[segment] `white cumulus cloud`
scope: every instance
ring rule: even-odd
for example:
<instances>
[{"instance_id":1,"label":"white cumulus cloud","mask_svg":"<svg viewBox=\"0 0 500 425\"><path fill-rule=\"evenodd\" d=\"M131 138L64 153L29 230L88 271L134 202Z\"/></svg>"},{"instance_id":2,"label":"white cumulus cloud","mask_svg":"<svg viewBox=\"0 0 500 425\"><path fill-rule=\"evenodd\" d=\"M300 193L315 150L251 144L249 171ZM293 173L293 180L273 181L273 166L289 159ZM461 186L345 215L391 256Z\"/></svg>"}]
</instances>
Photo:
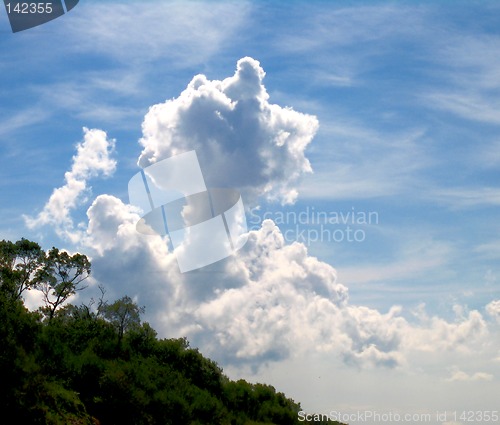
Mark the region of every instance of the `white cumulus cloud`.
<instances>
[{"instance_id":1,"label":"white cumulus cloud","mask_svg":"<svg viewBox=\"0 0 500 425\"><path fill-rule=\"evenodd\" d=\"M77 145L77 153L73 158L72 167L65 175L65 185L55 189L43 209L36 217L24 216L26 225L30 228L34 228L46 225L52 225L59 236L69 239L73 242L77 242L80 237L74 230L74 225L71 216L71 211L77 207L82 196L89 188L87 184L89 179L100 176L107 177L111 176L116 168L116 161L110 157L114 149L115 141L108 138L106 133L101 130L84 128L84 140Z\"/></svg>"},{"instance_id":2,"label":"white cumulus cloud","mask_svg":"<svg viewBox=\"0 0 500 425\"><path fill-rule=\"evenodd\" d=\"M144 148L138 162L143 167L185 151L196 149L208 186L215 187L237 187L244 193L246 202L262 196L285 203L293 203L298 195L295 185L300 175L313 171L304 151L317 132L318 124L317 118L269 102L269 96L263 83L265 73L257 60L247 57L238 61L235 75L221 81L208 79L203 75L195 76L179 97L151 107L144 120L142 144Z\"/></svg>"},{"instance_id":3,"label":"white cumulus cloud","mask_svg":"<svg viewBox=\"0 0 500 425\"><path fill-rule=\"evenodd\" d=\"M485 308L487 313L493 318L495 318L500 324L500 300L494 300L489 303Z\"/></svg>"},{"instance_id":4,"label":"white cumulus cloud","mask_svg":"<svg viewBox=\"0 0 500 425\"><path fill-rule=\"evenodd\" d=\"M89 221L85 249L92 254L95 278L111 288L110 296L130 295L137 298L139 303L147 306L147 318L163 336L187 336L194 345L223 364L244 365L256 368L270 361L279 361L298 355L321 353L342 359L347 364L362 368L383 367L392 368L409 366L409 358L424 353L461 353L466 357L486 347L491 335L488 324L479 312L474 310L451 321L435 316L428 317L422 305L417 321L411 322L404 318L402 308L395 306L386 313L350 302L347 288L337 281L337 274L333 267L309 255L305 246L300 243L286 244L280 230L272 220L264 220L261 229L250 231L248 242L235 257L222 261L213 267L190 273L180 273L173 253L168 251L166 238L140 235L135 228L138 216L132 207L109 195L100 195L88 210Z\"/></svg>"},{"instance_id":5,"label":"white cumulus cloud","mask_svg":"<svg viewBox=\"0 0 500 425\"><path fill-rule=\"evenodd\" d=\"M456 366L451 368L451 376L446 380L450 382L459 381L490 381L493 379L493 375L488 373L482 372L476 372L472 374L469 374L461 370Z\"/></svg>"}]
</instances>

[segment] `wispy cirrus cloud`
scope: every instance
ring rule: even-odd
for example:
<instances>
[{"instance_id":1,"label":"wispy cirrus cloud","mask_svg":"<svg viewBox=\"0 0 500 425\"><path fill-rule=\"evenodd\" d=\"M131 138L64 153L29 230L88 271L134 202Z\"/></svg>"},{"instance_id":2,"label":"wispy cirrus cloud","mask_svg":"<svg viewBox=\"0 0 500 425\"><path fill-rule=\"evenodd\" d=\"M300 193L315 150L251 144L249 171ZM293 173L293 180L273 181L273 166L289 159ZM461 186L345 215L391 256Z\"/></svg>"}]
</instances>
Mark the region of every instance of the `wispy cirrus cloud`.
<instances>
[{"instance_id":1,"label":"wispy cirrus cloud","mask_svg":"<svg viewBox=\"0 0 500 425\"><path fill-rule=\"evenodd\" d=\"M4 109L2 114L3 118L0 122L0 137L7 139L12 136L12 134L21 129L25 129L30 126L41 123L50 116L50 112L41 107L33 106L31 107L17 111L10 109L11 110Z\"/></svg>"},{"instance_id":2,"label":"wispy cirrus cloud","mask_svg":"<svg viewBox=\"0 0 500 425\"><path fill-rule=\"evenodd\" d=\"M292 55L307 55L304 59L314 63L312 78L323 85L349 86L366 82L365 75L376 66L376 58L386 53L394 47L393 42L413 38L417 35L425 36L426 32L423 19L427 14L426 8L409 6L397 7L386 5L350 7L339 6L330 8L326 11L320 6L312 4L306 11L299 7L290 10L292 17L300 21L301 25L293 26L293 32L289 28L282 30L285 34L275 41L278 50ZM324 54L311 55L311 51Z\"/></svg>"},{"instance_id":3,"label":"wispy cirrus cloud","mask_svg":"<svg viewBox=\"0 0 500 425\"><path fill-rule=\"evenodd\" d=\"M449 112L467 120L477 121L496 125L500 124L499 116L500 108L500 60L499 37L495 35L480 33L465 35L457 29L452 29L447 32L446 36L437 43L437 55L433 58L436 63L435 76L443 81L442 87L430 88L422 95L427 107Z\"/></svg>"},{"instance_id":4,"label":"wispy cirrus cloud","mask_svg":"<svg viewBox=\"0 0 500 425\"><path fill-rule=\"evenodd\" d=\"M463 209L486 206L496 206L500 205L500 188L479 186L475 188L453 188L441 189L437 188L428 192L428 198L429 198L436 202L455 209Z\"/></svg>"},{"instance_id":5,"label":"wispy cirrus cloud","mask_svg":"<svg viewBox=\"0 0 500 425\"><path fill-rule=\"evenodd\" d=\"M437 240L433 240L430 236L412 235L408 232L399 231L405 234L405 238L404 242L398 241L397 255L393 258L387 259L384 263L368 264L346 267L342 267L339 271L343 281L349 282L353 285L357 284L361 284L382 282L388 284L393 281L409 279L423 276L436 271L450 263L451 258L453 258L453 247L451 243ZM403 291L410 293L412 289L405 287ZM423 288L412 288L418 291ZM388 290L396 291L396 287ZM399 238L394 237L395 241Z\"/></svg>"},{"instance_id":6,"label":"wispy cirrus cloud","mask_svg":"<svg viewBox=\"0 0 500 425\"><path fill-rule=\"evenodd\" d=\"M105 77L97 78L92 75L81 75L77 81L65 81L42 85L33 89L41 100L40 104L45 104L51 115L64 113L66 115L71 114L79 120L106 123L111 126L120 126L124 128L128 127L131 120L139 121L143 111L138 107L131 105L131 99L138 99L140 92L140 77L136 75L123 75L127 72L111 72ZM119 92L117 88L119 84L123 84L123 92Z\"/></svg>"},{"instance_id":7,"label":"wispy cirrus cloud","mask_svg":"<svg viewBox=\"0 0 500 425\"><path fill-rule=\"evenodd\" d=\"M500 124L500 99L496 96L492 97L491 94L472 92L457 92L457 89L453 89L446 92L433 92L426 94L424 98L427 105L432 108L439 109L455 114L465 119L483 122L498 125Z\"/></svg>"},{"instance_id":8,"label":"wispy cirrus cloud","mask_svg":"<svg viewBox=\"0 0 500 425\"><path fill-rule=\"evenodd\" d=\"M309 154L315 171L314 175L305 178L300 190L301 198L332 199L365 199L403 195L414 190L420 172L432 165L434 161L421 146L426 133L422 130L416 129L388 135L353 119L347 119L338 114L337 122L322 124L317 145L310 150Z\"/></svg>"},{"instance_id":9,"label":"wispy cirrus cloud","mask_svg":"<svg viewBox=\"0 0 500 425\"><path fill-rule=\"evenodd\" d=\"M71 33L78 43L72 45L73 49L101 54L135 66L156 61L160 58L168 57L171 64L175 68L203 63L227 43L237 34L251 8L250 3L244 2L233 3L223 2L215 4L207 2L195 1L187 3L178 1L150 5L137 0L125 3L102 3L96 2L79 6L87 8L71 21Z\"/></svg>"}]
</instances>

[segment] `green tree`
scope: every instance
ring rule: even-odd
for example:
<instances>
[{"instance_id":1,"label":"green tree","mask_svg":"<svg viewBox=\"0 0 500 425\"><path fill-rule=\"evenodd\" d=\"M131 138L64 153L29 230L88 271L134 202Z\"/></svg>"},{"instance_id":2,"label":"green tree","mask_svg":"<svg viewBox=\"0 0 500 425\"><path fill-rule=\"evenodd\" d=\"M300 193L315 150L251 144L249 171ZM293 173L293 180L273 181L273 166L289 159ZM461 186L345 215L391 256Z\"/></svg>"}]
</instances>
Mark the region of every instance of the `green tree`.
<instances>
[{"instance_id":1,"label":"green tree","mask_svg":"<svg viewBox=\"0 0 500 425\"><path fill-rule=\"evenodd\" d=\"M18 418L25 413L22 404L27 397L27 387L33 376L37 374L39 369L33 355L39 331L41 326L36 315L29 312L23 305L21 300L13 300L10 295L1 291L0 296L0 342L1 346L0 355L0 408L4 415L8 412L16 415L20 423L24 421Z\"/></svg>"},{"instance_id":2,"label":"green tree","mask_svg":"<svg viewBox=\"0 0 500 425\"><path fill-rule=\"evenodd\" d=\"M119 341L121 341L125 332L140 325L140 315L144 313L145 309L144 307L139 307L129 296L125 296L109 305L103 306L103 314L104 318L114 325L118 333Z\"/></svg>"},{"instance_id":3,"label":"green tree","mask_svg":"<svg viewBox=\"0 0 500 425\"><path fill-rule=\"evenodd\" d=\"M0 281L2 290L14 299L20 299L24 291L34 288L38 284L37 273L43 267L45 260L45 254L40 245L23 238L14 243L4 240L0 242Z\"/></svg>"},{"instance_id":4,"label":"green tree","mask_svg":"<svg viewBox=\"0 0 500 425\"><path fill-rule=\"evenodd\" d=\"M36 286L43 294L45 305L42 310L47 316L50 322L58 308L64 304L70 296L74 295L78 291L82 290L87 287L80 284L89 277L91 269L91 264L86 256L78 253L71 256L66 252L53 247L48 253L44 261L42 268L38 270L36 278L37 282Z\"/></svg>"}]
</instances>

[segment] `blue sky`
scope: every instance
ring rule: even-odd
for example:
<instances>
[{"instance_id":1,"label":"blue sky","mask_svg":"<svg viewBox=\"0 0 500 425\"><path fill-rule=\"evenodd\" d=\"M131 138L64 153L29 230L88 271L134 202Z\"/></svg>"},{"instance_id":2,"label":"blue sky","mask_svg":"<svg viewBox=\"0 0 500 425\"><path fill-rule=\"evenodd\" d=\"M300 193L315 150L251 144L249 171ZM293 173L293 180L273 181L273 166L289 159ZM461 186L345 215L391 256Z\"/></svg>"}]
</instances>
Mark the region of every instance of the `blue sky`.
<instances>
[{"instance_id":1,"label":"blue sky","mask_svg":"<svg viewBox=\"0 0 500 425\"><path fill-rule=\"evenodd\" d=\"M183 331L233 375L272 382L312 410L353 409L365 406L389 410L459 409L469 391L480 391L483 402L468 402L471 409L495 410L488 392L498 388L500 348L498 344L500 227L497 217L500 205L500 6L494 2L220 2L99 2L87 0L65 16L39 27L12 35L5 12L0 15L0 154L1 237L14 240L23 237L85 253L93 258L96 282L108 276L111 295L128 291L147 307L148 319L168 337ZM299 292L317 278L328 287L329 265L336 270L337 282L349 290L349 306L342 305L359 326L360 349L350 333L350 353L323 345L320 333L310 343L318 349L294 354L294 345L266 349L266 328L253 310L246 341L235 338L233 343L249 349L226 356L224 341L212 345L204 336L225 333L229 346L233 332L220 328L231 296L251 295L257 278L242 285L236 273L218 270L218 289L199 298L193 286L164 318L157 299L163 281L175 281L169 264L151 254L153 241L134 240L129 251L116 251L114 228L126 214L128 180L137 172L143 121L150 107L179 97L197 73L212 81L233 77L239 59L249 56L259 62L266 75L262 82L270 98L266 102L316 117L320 125L304 152L314 170L291 182L299 194L293 205L261 199L252 205L272 218L283 212L321 211L326 213L377 212L377 223L352 225L364 235L362 242L305 241L306 255L288 239L284 248L274 244L273 255L284 268L298 256L303 275L290 283L296 297L280 295L275 301L294 315L304 299L314 300L317 317L322 317L319 288ZM86 174L87 191L81 192L70 209L73 236L57 231L57 222L29 227L26 216L36 218L55 189L64 186L78 143L84 142L83 128L103 130L115 142L106 171ZM115 283L103 269L110 262L124 268L146 263L157 270L154 287ZM310 382L322 390L313 396L300 388L320 372L352 382L341 390L317 381ZM450 339L447 348L422 348L423 340L440 341ZM255 218L255 246L269 246ZM406 401L408 383L419 394L413 406ZM392 388L377 393L376 384L383 375ZM106 232L92 234L92 217L101 223ZM184 316L196 319L201 333L181 321ZM386 316L393 306L401 306L400 320ZM296 228L294 223L277 223L281 234ZM109 196L93 209L94 217L86 212L100 195ZM459 334L475 342L477 353L460 341ZM345 225L327 225L325 230L346 232ZM322 230L317 224L300 224L300 228ZM378 343L375 355L370 350L370 337ZM411 343L403 338L405 331L416 335ZM259 262L246 252L242 262ZM391 344L380 335L395 332ZM283 175L282 184L292 169L283 167ZM437 394L421 394L431 386ZM357 392L354 381L366 387ZM294 118L302 126L305 115ZM260 340L257 348L246 342ZM453 386L452 397L443 396ZM187 285L196 285L194 276Z\"/></svg>"}]
</instances>

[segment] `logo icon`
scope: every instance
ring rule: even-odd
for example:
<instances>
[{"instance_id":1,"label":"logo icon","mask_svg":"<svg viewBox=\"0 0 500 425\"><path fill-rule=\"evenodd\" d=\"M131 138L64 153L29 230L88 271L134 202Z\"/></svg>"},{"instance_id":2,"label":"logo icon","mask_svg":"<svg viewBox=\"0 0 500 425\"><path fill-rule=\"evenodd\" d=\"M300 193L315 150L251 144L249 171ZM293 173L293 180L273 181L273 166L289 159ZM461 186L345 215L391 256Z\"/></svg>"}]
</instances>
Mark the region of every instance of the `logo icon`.
<instances>
[{"instance_id":1,"label":"logo icon","mask_svg":"<svg viewBox=\"0 0 500 425\"><path fill-rule=\"evenodd\" d=\"M46 23L61 16L75 7L79 2L79 0L65 0L39 1L18 1L4 0L5 6L13 33L32 28Z\"/></svg>"},{"instance_id":2,"label":"logo icon","mask_svg":"<svg viewBox=\"0 0 500 425\"><path fill-rule=\"evenodd\" d=\"M128 188L130 204L137 207L142 211L141 218L136 225L137 231L144 234L168 235L181 272L191 271L214 263L231 255L244 246L247 240L247 226L244 208L241 196L237 190L227 188L207 189L195 150L189 151L163 160L145 168L131 178Z\"/></svg>"}]
</instances>

